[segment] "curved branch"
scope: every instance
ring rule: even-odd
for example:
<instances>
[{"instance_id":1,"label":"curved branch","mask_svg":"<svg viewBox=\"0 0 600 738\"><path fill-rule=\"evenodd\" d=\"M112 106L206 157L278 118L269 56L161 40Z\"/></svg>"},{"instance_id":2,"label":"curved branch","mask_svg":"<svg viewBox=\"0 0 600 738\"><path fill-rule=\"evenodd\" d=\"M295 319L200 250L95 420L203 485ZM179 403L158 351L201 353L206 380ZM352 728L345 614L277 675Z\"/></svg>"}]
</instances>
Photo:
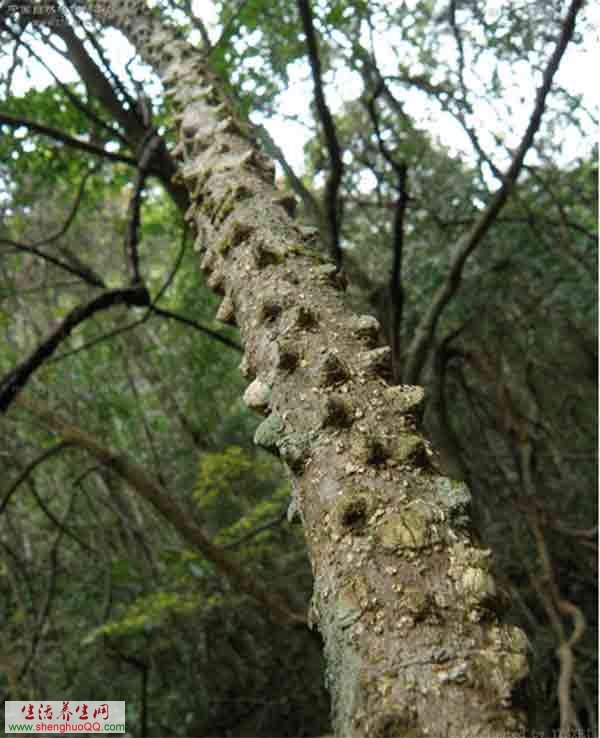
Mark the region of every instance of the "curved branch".
<instances>
[{"instance_id":1,"label":"curved branch","mask_svg":"<svg viewBox=\"0 0 600 738\"><path fill-rule=\"evenodd\" d=\"M100 147L70 136L59 130L36 122L28 119L19 118L0 112L0 124L8 125L12 128L26 127L32 131L55 140L70 147L113 161L128 164L132 166L137 166L137 162L135 158L125 155L108 151ZM156 175L160 174L157 170Z\"/></svg>"},{"instance_id":2,"label":"curved branch","mask_svg":"<svg viewBox=\"0 0 600 738\"><path fill-rule=\"evenodd\" d=\"M73 222L79 208L84 192L86 183L90 176L95 173L97 169L90 169L84 175L81 181L72 207L65 221L59 230L50 236L37 241L31 244L25 244L5 239L0 239L0 243L10 245L19 250L34 254L58 267L78 276L86 282L96 287L105 288L103 280L95 273L93 269L85 264L74 254L63 246L62 250L64 254L71 263L70 265L38 249L39 246L50 244L62 237L68 230Z\"/></svg>"},{"instance_id":3,"label":"curved branch","mask_svg":"<svg viewBox=\"0 0 600 738\"><path fill-rule=\"evenodd\" d=\"M87 181L92 175L97 173L97 168L87 169L82 178L77 191L74 202L63 224L58 231L48 237L35 242L31 245L35 247L49 244L55 242L64 235L68 231L74 220L82 200ZM69 254L70 259L75 258L79 267L81 265L80 259ZM90 273L93 271L88 267L83 264L85 272ZM104 286L100 278L97 278L99 285Z\"/></svg>"},{"instance_id":4,"label":"curved branch","mask_svg":"<svg viewBox=\"0 0 600 738\"><path fill-rule=\"evenodd\" d=\"M133 307L148 306L150 302L150 297L146 287L135 287L114 289L102 293L88 302L73 309L54 331L49 334L28 357L0 380L0 414L6 411L20 390L27 382L30 377L71 333L74 328L97 312L119 304L123 304Z\"/></svg>"},{"instance_id":5,"label":"curved branch","mask_svg":"<svg viewBox=\"0 0 600 738\"><path fill-rule=\"evenodd\" d=\"M171 311L160 308L156 305L170 284L181 262L185 245L185 233L184 240L173 268L169 276L152 304L140 319L102 335L70 351L48 359L49 363L63 360L75 354L88 349L100 343L130 330L146 322L153 313L183 323L231 348L241 352L241 346L234 341L210 329L196 321Z\"/></svg>"},{"instance_id":6,"label":"curved branch","mask_svg":"<svg viewBox=\"0 0 600 738\"><path fill-rule=\"evenodd\" d=\"M404 381L410 384L417 384L425 363L440 316L459 288L465 263L490 229L507 200L522 169L525 157L539 128L546 105L546 99L551 87L553 79L568 44L573 36L576 16L583 4L583 0L573 0L563 24L560 37L544 72L542 84L537 93L535 106L525 133L509 167L503 177L503 182L470 230L456 243L447 275L445 280L434 296L428 309L418 325L408 351Z\"/></svg>"},{"instance_id":7,"label":"curved branch","mask_svg":"<svg viewBox=\"0 0 600 738\"><path fill-rule=\"evenodd\" d=\"M140 272L139 263L139 228L141 221L140 215L143 192L150 165L155 155L163 143L155 129L150 128L140 147L138 168L133 186L133 192L130 199L128 210L128 221L125 239L125 257L130 276L130 285L143 284L143 279Z\"/></svg>"},{"instance_id":8,"label":"curved branch","mask_svg":"<svg viewBox=\"0 0 600 738\"><path fill-rule=\"evenodd\" d=\"M183 0L183 8L191 24L199 31L201 38L204 50L209 53L213 48L208 31L203 21L194 13L191 0ZM173 0L169 0L170 6L174 9L180 11L182 10L178 3Z\"/></svg>"},{"instance_id":9,"label":"curved branch","mask_svg":"<svg viewBox=\"0 0 600 738\"><path fill-rule=\"evenodd\" d=\"M66 21L53 25L51 30L66 44L71 62L85 84L99 102L124 129L129 144L133 147L142 147L150 131L135 109L129 110L124 107L106 76L86 48L73 29ZM160 177L163 185L179 208L185 212L189 206L189 198L184 187L171 181L177 170L176 164L164 146L159 146L156 151L155 164L161 173Z\"/></svg>"},{"instance_id":10,"label":"curved branch","mask_svg":"<svg viewBox=\"0 0 600 738\"><path fill-rule=\"evenodd\" d=\"M117 96L112 86L95 61L90 55L82 42L62 12L55 6L58 14L60 11L60 22L51 26L51 30L65 43L69 57L71 63L93 95L118 123L122 126L130 145L134 145L142 139L146 132L143 125L132 110L126 110ZM56 16L49 20L50 24Z\"/></svg>"},{"instance_id":11,"label":"curved branch","mask_svg":"<svg viewBox=\"0 0 600 738\"><path fill-rule=\"evenodd\" d=\"M476 132L468 123L464 112L460 106L456 112L452 111L449 101L450 95L446 102L438 93L437 98L440 102L443 108L456 118L465 131L481 161L487 163L495 177L502 181L502 174L482 147ZM472 110L468 100L468 92L464 77L465 61L464 45L461 33L456 21L456 0L450 0L449 13L449 21L457 48L459 61L458 73L459 81L463 104L467 110Z\"/></svg>"},{"instance_id":12,"label":"curved branch","mask_svg":"<svg viewBox=\"0 0 600 738\"><path fill-rule=\"evenodd\" d=\"M236 548L256 536L260 533L271 528L281 525L287 519L287 508L281 512L279 516L258 526L234 541L221 547L225 550L228 550Z\"/></svg>"},{"instance_id":13,"label":"curved branch","mask_svg":"<svg viewBox=\"0 0 600 738\"><path fill-rule=\"evenodd\" d=\"M215 43L209 46L209 54L213 54L218 49L229 42L238 29L235 28L236 22L248 1L249 0L237 0L236 7L232 10L231 15L223 27L219 37Z\"/></svg>"},{"instance_id":14,"label":"curved branch","mask_svg":"<svg viewBox=\"0 0 600 738\"><path fill-rule=\"evenodd\" d=\"M122 94L125 101L129 106L131 110L135 112L135 100L129 94L125 86L121 81L117 74L112 69L104 51L96 36L96 34L90 30L87 23L82 21L75 15L75 20L79 22L79 25L85 33L87 39L94 49L106 73L112 81L118 91Z\"/></svg>"},{"instance_id":15,"label":"curved branch","mask_svg":"<svg viewBox=\"0 0 600 738\"><path fill-rule=\"evenodd\" d=\"M0 515L3 513L11 498L21 484L25 482L34 470L42 463L48 459L56 455L65 449L73 446L73 444L63 441L46 450L27 465L9 488L0 502Z\"/></svg>"},{"instance_id":16,"label":"curved branch","mask_svg":"<svg viewBox=\"0 0 600 738\"><path fill-rule=\"evenodd\" d=\"M87 118L109 132L111 136L118 138L123 144L128 145L126 137L119 131L113 128L98 116L75 95L69 87L59 79L53 70L44 60L44 59L33 50L30 45L22 40L19 34L15 33L6 23L2 23L1 27L8 31L15 41L23 46L33 58L44 67L74 107L84 114Z\"/></svg>"},{"instance_id":17,"label":"curved branch","mask_svg":"<svg viewBox=\"0 0 600 738\"><path fill-rule=\"evenodd\" d=\"M30 245L8 239L2 238L0 243L10 246L20 251L24 251L33 254L54 265L78 277L92 286L102 288L105 286L101 279L91 271L89 271L82 265L78 268L74 267L59 259L38 249L35 245Z\"/></svg>"},{"instance_id":18,"label":"curved branch","mask_svg":"<svg viewBox=\"0 0 600 738\"><path fill-rule=\"evenodd\" d=\"M148 310L142 317L126 325L109 332L101 335L91 340L72 350L62 353L47 360L47 364L61 361L81 352L89 349L105 341L129 331L146 322L152 313Z\"/></svg>"},{"instance_id":19,"label":"curved branch","mask_svg":"<svg viewBox=\"0 0 600 738\"><path fill-rule=\"evenodd\" d=\"M75 354L88 349L100 343L130 330L147 321L151 314L151 310L147 310L145 314L138 320L102 335L70 351L61 354L48 360L54 362L63 360ZM171 284L181 264L185 250L188 227L187 222L184 222L181 245L177 256L170 273L154 299L155 304L161 299Z\"/></svg>"},{"instance_id":20,"label":"curved branch","mask_svg":"<svg viewBox=\"0 0 600 738\"><path fill-rule=\"evenodd\" d=\"M153 301L154 305L158 303L171 285L181 265L187 245L187 239L189 224L184 219L180 247L170 272Z\"/></svg>"},{"instance_id":21,"label":"curved branch","mask_svg":"<svg viewBox=\"0 0 600 738\"><path fill-rule=\"evenodd\" d=\"M81 547L88 552L98 555L99 551L88 544L70 529L65 522L60 520L49 508L38 492L33 482L31 485L31 491L39 507L57 529L74 541ZM69 517L65 516L65 521Z\"/></svg>"},{"instance_id":22,"label":"curved branch","mask_svg":"<svg viewBox=\"0 0 600 738\"><path fill-rule=\"evenodd\" d=\"M214 565L216 570L222 574L242 592L246 593L263 606L282 623L296 625L307 623L305 618L294 612L292 607L287 604L283 596L263 587L258 581L254 579L210 540L204 532L166 491L149 477L143 468L125 454L103 446L81 428L66 422L41 401L20 395L16 403L43 421L65 441L84 449L104 466L112 470L123 479L165 519L173 525L182 538L196 549Z\"/></svg>"},{"instance_id":23,"label":"curved branch","mask_svg":"<svg viewBox=\"0 0 600 738\"><path fill-rule=\"evenodd\" d=\"M58 531L50 552L50 562L51 566L50 575L45 600L37 618L36 627L32 637L30 651L25 660L22 666L17 679L20 681L24 678L33 662L44 631L44 626L50 614L52 603L55 597L58 571L58 555L59 545L63 536L64 530L62 529ZM72 494L65 516L65 520L70 513L74 497Z\"/></svg>"}]
</instances>

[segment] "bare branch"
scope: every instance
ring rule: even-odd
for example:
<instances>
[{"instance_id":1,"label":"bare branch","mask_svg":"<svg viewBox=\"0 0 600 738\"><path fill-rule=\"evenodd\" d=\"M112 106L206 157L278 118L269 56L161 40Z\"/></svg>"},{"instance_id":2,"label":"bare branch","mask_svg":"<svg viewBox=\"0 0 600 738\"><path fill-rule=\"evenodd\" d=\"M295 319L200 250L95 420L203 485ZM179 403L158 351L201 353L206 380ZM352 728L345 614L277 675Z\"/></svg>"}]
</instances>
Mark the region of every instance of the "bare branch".
<instances>
[{"instance_id":1,"label":"bare branch","mask_svg":"<svg viewBox=\"0 0 600 738\"><path fill-rule=\"evenodd\" d=\"M34 51L30 45L22 40L20 35L3 22L0 27L7 31L14 38L16 42L21 44L36 61L41 64L55 81L57 85L76 109L80 110L87 118L109 132L112 137L117 137L123 144L129 145L126 137L119 131L111 126L94 113L92 109L84 104L79 98L66 84L61 81L50 66Z\"/></svg>"},{"instance_id":2,"label":"bare branch","mask_svg":"<svg viewBox=\"0 0 600 738\"><path fill-rule=\"evenodd\" d=\"M228 338L204 326L198 322L169 310L158 309L157 304L169 287L181 263L185 247L185 239L188 225L185 225L181 248L170 274L151 305L143 316L138 320L102 335L73 350L48 359L48 363L59 361L71 356L128 331L146 322L153 313L181 322L237 351L241 351L241 346Z\"/></svg>"},{"instance_id":3,"label":"bare branch","mask_svg":"<svg viewBox=\"0 0 600 738\"><path fill-rule=\"evenodd\" d=\"M234 559L229 557L209 539L201 527L192 521L173 497L168 495L165 490L150 478L142 467L125 454L105 447L82 429L63 420L41 401L19 395L18 404L42 420L63 439L85 450L105 467L110 469L122 478L165 519L173 526L186 542L190 544L211 562L217 571L223 575L242 592L249 595L265 608L270 615L286 625L306 625L306 618L294 612L282 595L264 586L245 571Z\"/></svg>"},{"instance_id":4,"label":"bare branch","mask_svg":"<svg viewBox=\"0 0 600 738\"><path fill-rule=\"evenodd\" d=\"M110 114L122 127L125 132L130 145L138 143L145 134L144 127L132 110L126 110L117 96L112 86L95 61L89 54L83 43L78 37L72 27L61 12L61 22L52 25L52 30L66 45L71 62L84 82L92 93ZM58 6L55 7L59 13Z\"/></svg>"},{"instance_id":5,"label":"bare branch","mask_svg":"<svg viewBox=\"0 0 600 738\"><path fill-rule=\"evenodd\" d=\"M58 6L54 3L55 13L47 16L35 16L42 20L47 20L51 25L51 30L66 44L71 62L84 83L99 102L119 124L125 132L125 138L120 133L112 132L133 147L139 146L143 143L148 132L147 128L135 110L126 110L111 84L75 32ZM156 163L160 178L164 186L180 209L185 211L190 203L186 190L181 185L171 182L177 168L174 161L164 146L157 150ZM61 22L57 23L56 18L60 18Z\"/></svg>"},{"instance_id":6,"label":"bare branch","mask_svg":"<svg viewBox=\"0 0 600 738\"><path fill-rule=\"evenodd\" d=\"M35 245L24 244L10 239L0 239L0 243L10 246L20 251L31 253L78 277L94 287L104 288L104 283L100 278L92 272L85 271L84 268L72 266L43 251L39 250Z\"/></svg>"},{"instance_id":7,"label":"bare branch","mask_svg":"<svg viewBox=\"0 0 600 738\"><path fill-rule=\"evenodd\" d=\"M307 51L313 80L316 108L324 131L330 166L330 170L325 189L325 209L329 223L330 239L332 252L338 271L341 269L343 256L340 245L340 216L338 195L343 173L343 162L335 125L325 98L322 80L322 73L317 39L314 27L312 13L309 0L296 0L306 40Z\"/></svg>"},{"instance_id":8,"label":"bare branch","mask_svg":"<svg viewBox=\"0 0 600 738\"><path fill-rule=\"evenodd\" d=\"M287 508L279 514L279 516L255 528L234 541L223 546L224 551L239 547L241 545L254 537L260 533L271 528L279 526L286 520L287 516Z\"/></svg>"},{"instance_id":9,"label":"bare branch","mask_svg":"<svg viewBox=\"0 0 600 738\"><path fill-rule=\"evenodd\" d=\"M104 282L95 271L85 264L75 255L65 248L61 249L70 263L68 264L42 251L37 247L54 242L63 236L68 230L73 222L79 208L87 181L91 175L95 173L97 169L90 169L84 175L80 183L72 208L60 229L53 235L30 244L25 244L6 239L0 239L0 243L10 245L17 250L31 253L79 277L93 286L104 288Z\"/></svg>"},{"instance_id":10,"label":"bare branch","mask_svg":"<svg viewBox=\"0 0 600 738\"><path fill-rule=\"evenodd\" d=\"M53 600L56 593L56 587L58 571L58 554L59 546L63 536L64 532L61 528L57 533L50 552L50 561L51 567L49 580L45 599L43 605L38 614L35 630L32 637L30 651L25 660L18 676L18 682L24 678L32 664L44 631L44 626L50 614ZM75 493L71 496L64 518L67 519L70 513L75 495Z\"/></svg>"},{"instance_id":11,"label":"bare branch","mask_svg":"<svg viewBox=\"0 0 600 738\"><path fill-rule=\"evenodd\" d=\"M94 49L100 60L107 74L110 78L115 86L123 96L125 102L129 105L131 110L135 111L135 100L129 94L126 88L112 68L109 61L106 57L104 50L98 40L96 34L89 29L87 21L78 23L86 35L86 37ZM74 17L79 20L77 16Z\"/></svg>"},{"instance_id":12,"label":"bare branch","mask_svg":"<svg viewBox=\"0 0 600 738\"><path fill-rule=\"evenodd\" d=\"M26 127L32 131L53 139L72 148L84 151L93 155L98 156L112 161L125 163L133 166L137 166L137 162L135 158L115 152L111 152L93 144L72 137L59 130L27 119L14 117L5 113L0 112L0 124L7 125L13 128ZM157 170L156 175L160 174Z\"/></svg>"},{"instance_id":13,"label":"bare branch","mask_svg":"<svg viewBox=\"0 0 600 738\"><path fill-rule=\"evenodd\" d=\"M392 372L394 382L399 383L401 376L400 368L401 350L401 331L403 315L404 293L402 282L402 271L404 236L404 221L409 198L407 187L407 165L405 161L399 162L391 155L382 137L376 107L376 99L383 90L383 83L380 76L377 87L366 105L375 131L379 150L384 159L392 168L396 176L397 182L398 199L395 206L392 243L393 253L392 266L389 282L390 308L390 340L392 351Z\"/></svg>"},{"instance_id":14,"label":"bare branch","mask_svg":"<svg viewBox=\"0 0 600 738\"><path fill-rule=\"evenodd\" d=\"M153 313L172 319L194 328L200 332L205 334L227 346L239 352L243 351L242 347L234 341L202 325L196 321L171 311L160 308L153 304L150 308Z\"/></svg>"},{"instance_id":15,"label":"bare branch","mask_svg":"<svg viewBox=\"0 0 600 738\"><path fill-rule=\"evenodd\" d=\"M261 125L252 125L253 129L263 146L266 152L280 164L286 176L290 186L301 199L305 207L307 212L311 214L316 224L321 225L324 221L324 217L320 206L317 200L305 186L302 181L296 174L290 165L281 149L272 138L265 126Z\"/></svg>"},{"instance_id":16,"label":"bare branch","mask_svg":"<svg viewBox=\"0 0 600 738\"><path fill-rule=\"evenodd\" d=\"M21 484L23 484L40 464L58 454L67 448L72 447L72 444L63 441L58 443L46 450L29 463L22 471L4 495L0 503L0 515L3 513L10 500Z\"/></svg>"},{"instance_id":17,"label":"bare branch","mask_svg":"<svg viewBox=\"0 0 600 738\"><path fill-rule=\"evenodd\" d=\"M221 34L215 44L210 47L210 53L214 52L218 48L228 41L232 32L233 26L235 22L238 18L245 5L247 4L248 0L237 0L237 6L222 30Z\"/></svg>"},{"instance_id":18,"label":"bare branch","mask_svg":"<svg viewBox=\"0 0 600 738\"><path fill-rule=\"evenodd\" d=\"M192 6L191 0L182 0L183 8L193 26L199 31L204 49L209 53L212 48L212 44L206 27L202 20L194 13ZM175 0L169 0L169 5L176 10L180 10L182 9Z\"/></svg>"},{"instance_id":19,"label":"bare branch","mask_svg":"<svg viewBox=\"0 0 600 738\"><path fill-rule=\"evenodd\" d=\"M39 507L58 530L62 531L64 535L70 538L78 544L82 548L88 552L98 554L99 552L88 544L69 528L66 524L67 523L60 520L49 508L38 492L34 484L30 484L31 491ZM65 516L65 522L69 517Z\"/></svg>"},{"instance_id":20,"label":"bare branch","mask_svg":"<svg viewBox=\"0 0 600 738\"><path fill-rule=\"evenodd\" d=\"M522 169L524 160L532 144L546 106L546 99L562 57L574 33L576 15L583 5L583 0L573 0L563 24L560 37L544 72L542 84L537 93L535 105L529 123L518 148L508 169L504 175L502 185L493 196L471 229L455 245L446 279L434 296L428 309L417 327L412 341L409 347L403 381L412 384L418 383L440 316L459 288L465 263L490 229L506 202Z\"/></svg>"},{"instance_id":21,"label":"bare branch","mask_svg":"<svg viewBox=\"0 0 600 738\"><path fill-rule=\"evenodd\" d=\"M11 245L18 250L34 254L54 265L78 276L86 282L96 287L105 288L105 284L99 275L90 267L82 262L80 258L64 247L61 250L70 263L68 264L42 251L37 247L52 243L62 237L68 230L72 224L78 211L84 192L87 181L91 175L96 173L97 169L91 169L86 171L79 185L75 200L65 221L59 230L50 236L30 244L24 244L17 242L0 239L0 243Z\"/></svg>"},{"instance_id":22,"label":"bare branch","mask_svg":"<svg viewBox=\"0 0 600 738\"><path fill-rule=\"evenodd\" d=\"M32 246L37 247L55 242L67 232L74 220L82 200L86 184L88 180L92 175L97 173L97 168L87 169L82 178L78 188L74 202L68 215L60 229L50 236L33 243ZM82 265L79 258L69 254L69 257L77 260L80 269ZM90 268L83 264L84 271L88 274L92 272ZM98 283L102 286L102 282L98 276Z\"/></svg>"},{"instance_id":23,"label":"bare branch","mask_svg":"<svg viewBox=\"0 0 600 738\"><path fill-rule=\"evenodd\" d=\"M70 351L65 352L53 357L49 358L46 363L52 363L64 360L74 355L87 350L114 337L115 337L131 330L139 325L144 324L151 314L149 310L141 318L126 325L102 335Z\"/></svg>"},{"instance_id":24,"label":"bare branch","mask_svg":"<svg viewBox=\"0 0 600 738\"><path fill-rule=\"evenodd\" d=\"M63 360L75 354L88 349L98 344L130 330L146 322L151 315L151 311L147 310L145 314L139 319L131 323L102 335L97 338L92 340L73 350L59 355L48 360L49 363ZM184 222L181 246L170 273L155 298L154 303L158 303L172 282L181 264L185 250L188 225Z\"/></svg>"},{"instance_id":25,"label":"bare branch","mask_svg":"<svg viewBox=\"0 0 600 738\"><path fill-rule=\"evenodd\" d=\"M162 145L162 138L151 128L142 144L138 168L128 209L128 222L125 240L125 251L127 264L130 276L130 285L142 284L143 280L139 270L139 249L138 251L141 199L143 190L149 167L157 150Z\"/></svg>"},{"instance_id":26,"label":"bare branch","mask_svg":"<svg viewBox=\"0 0 600 738\"><path fill-rule=\"evenodd\" d=\"M150 302L150 295L145 287L136 286L105 291L88 302L73 309L67 316L28 357L0 380L0 413L4 413L8 408L18 393L32 375L70 334L75 327L85 321L95 313L118 304L123 304L133 307L148 306Z\"/></svg>"}]
</instances>

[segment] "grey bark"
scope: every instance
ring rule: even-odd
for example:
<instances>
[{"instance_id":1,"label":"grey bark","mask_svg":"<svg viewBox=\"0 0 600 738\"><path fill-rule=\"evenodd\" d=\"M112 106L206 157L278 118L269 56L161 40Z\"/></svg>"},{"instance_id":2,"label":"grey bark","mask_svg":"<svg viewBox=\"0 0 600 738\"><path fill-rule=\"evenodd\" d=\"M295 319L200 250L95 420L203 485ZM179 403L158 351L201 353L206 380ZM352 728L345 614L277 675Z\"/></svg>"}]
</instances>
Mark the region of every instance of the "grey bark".
<instances>
[{"instance_id":1,"label":"grey bark","mask_svg":"<svg viewBox=\"0 0 600 738\"><path fill-rule=\"evenodd\" d=\"M334 265L325 262L303 240L303 232L288 215L288 203L274 187L274 165L252 144L246 124L237 118L201 54L138 0L130 0L104 8L89 2L99 19L118 27L135 46L143 59L158 71L178 113L183 161L180 175L189 189L191 205L187 215L196 225L209 285L224 297L218 317L238 324L245 352L240 370L252 382L245 395L248 405L267 416L256 432L255 442L280 454L294 486L294 506L301 518L315 578L309 621L323 634L336 735L345 736L481 736L523 734L525 717L512 703L512 691L526 675L526 639L520 629L501 623L489 552L475 546L470 536L469 493L465 485L440 475L429 464L431 450L419 430L423 396L421 387L390 385L390 350L376 347L377 322L369 316L355 316L347 310Z\"/></svg>"}]
</instances>

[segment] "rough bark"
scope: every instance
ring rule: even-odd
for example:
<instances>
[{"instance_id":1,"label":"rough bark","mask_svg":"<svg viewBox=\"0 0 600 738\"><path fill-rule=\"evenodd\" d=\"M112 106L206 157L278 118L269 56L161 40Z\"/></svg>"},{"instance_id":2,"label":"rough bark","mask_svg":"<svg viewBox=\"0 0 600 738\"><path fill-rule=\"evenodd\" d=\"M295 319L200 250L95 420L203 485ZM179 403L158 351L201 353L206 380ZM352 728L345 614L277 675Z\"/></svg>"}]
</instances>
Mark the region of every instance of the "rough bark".
<instances>
[{"instance_id":1,"label":"rough bark","mask_svg":"<svg viewBox=\"0 0 600 738\"><path fill-rule=\"evenodd\" d=\"M274 187L274 165L252 144L247 128L224 98L199 51L184 41L141 1L114 3L100 18L124 31L145 61L157 69L179 114L183 179L189 189L192 204L187 215L198 226L198 244L209 285L224 296L218 316L239 326L245 352L240 370L252 382L244 396L249 406L267 416L256 432L255 442L280 454L294 485L294 506L302 520L315 579L310 618L323 634L336 735L351 736L482 736L523 733L524 717L511 701L512 691L526 673L526 638L519 629L500 623L489 552L474 545L470 535L468 488L436 473L429 464L430 450L419 430L423 393L419 387L390 385L390 349L376 347L377 321L348 312L334 267L303 241L305 235L290 217L291 205Z\"/></svg>"}]
</instances>

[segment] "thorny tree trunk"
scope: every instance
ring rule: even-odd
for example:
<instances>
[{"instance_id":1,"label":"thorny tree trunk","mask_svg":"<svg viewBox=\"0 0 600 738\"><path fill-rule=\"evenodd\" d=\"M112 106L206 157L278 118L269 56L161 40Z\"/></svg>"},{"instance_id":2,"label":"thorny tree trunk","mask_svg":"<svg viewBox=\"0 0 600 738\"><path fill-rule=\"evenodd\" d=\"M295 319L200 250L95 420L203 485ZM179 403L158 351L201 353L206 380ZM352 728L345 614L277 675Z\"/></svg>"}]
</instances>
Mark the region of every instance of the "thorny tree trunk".
<instances>
[{"instance_id":1,"label":"thorny tree trunk","mask_svg":"<svg viewBox=\"0 0 600 738\"><path fill-rule=\"evenodd\" d=\"M247 130L223 97L200 52L186 42L138 0L128 0L100 13L94 2L98 19L122 29L144 59L157 69L179 114L183 167L180 174L189 189L192 203L187 216L196 223L203 267L210 286L224 296L218 317L238 324L246 353L240 369L252 382L244 396L249 406L267 416L256 432L256 443L279 453L293 479L295 505L302 520L315 579L310 618L324 638L335 729L339 736L484 736L523 732L525 718L511 703L511 692L526 674L525 637L519 629L500 623L494 610L496 596L488 552L470 543L468 510L469 494L465 486L435 473L429 465L429 447L418 430L423 392L417 387L388 385L390 349L376 347L377 323L372 317L351 315L344 303L334 268L303 242L304 234L289 215L293 203L274 188L274 166L252 143Z\"/></svg>"}]
</instances>

